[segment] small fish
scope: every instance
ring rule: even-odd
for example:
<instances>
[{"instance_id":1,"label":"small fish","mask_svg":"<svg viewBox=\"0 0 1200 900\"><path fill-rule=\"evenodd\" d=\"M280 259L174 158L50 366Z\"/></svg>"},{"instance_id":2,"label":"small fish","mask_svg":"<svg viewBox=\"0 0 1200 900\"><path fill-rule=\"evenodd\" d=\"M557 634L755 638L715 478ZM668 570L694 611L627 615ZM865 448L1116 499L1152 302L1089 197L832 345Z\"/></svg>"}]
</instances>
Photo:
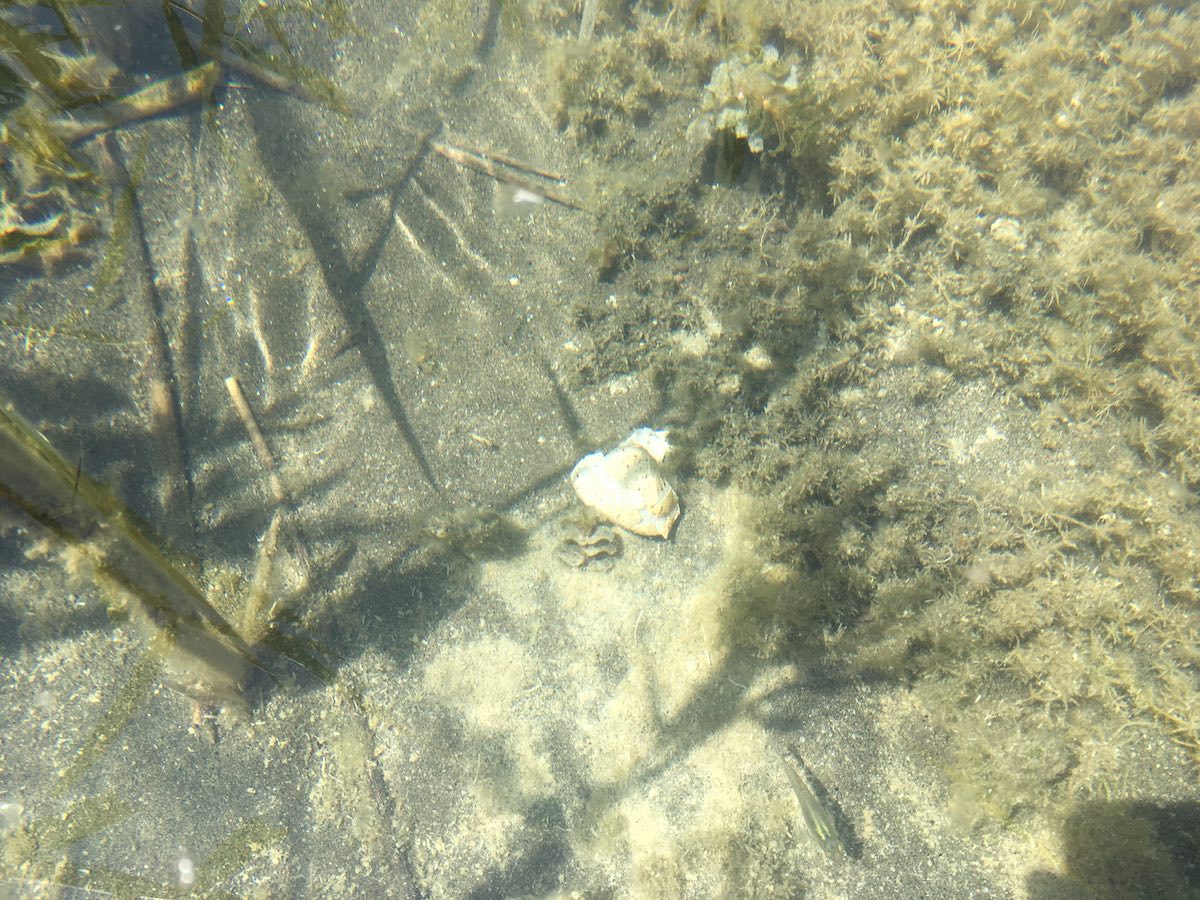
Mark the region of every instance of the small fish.
<instances>
[{"instance_id":1,"label":"small fish","mask_svg":"<svg viewBox=\"0 0 1200 900\"><path fill-rule=\"evenodd\" d=\"M794 765L785 757L781 757L790 783L797 797L804 822L817 845L832 859L841 859L844 855L844 847L840 838L832 815L826 807L819 799L809 782L809 778L802 764Z\"/></svg>"}]
</instances>

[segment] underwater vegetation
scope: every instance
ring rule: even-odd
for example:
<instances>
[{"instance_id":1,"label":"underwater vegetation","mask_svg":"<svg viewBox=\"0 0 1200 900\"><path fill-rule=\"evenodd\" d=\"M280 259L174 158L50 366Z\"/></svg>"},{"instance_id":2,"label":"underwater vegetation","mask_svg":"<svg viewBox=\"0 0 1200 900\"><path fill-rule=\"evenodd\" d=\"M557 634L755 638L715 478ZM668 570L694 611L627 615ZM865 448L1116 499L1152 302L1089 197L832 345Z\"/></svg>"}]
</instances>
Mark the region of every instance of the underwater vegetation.
<instances>
[{"instance_id":1,"label":"underwater vegetation","mask_svg":"<svg viewBox=\"0 0 1200 900\"><path fill-rule=\"evenodd\" d=\"M128 896L210 893L286 836L283 829L254 820L215 826L218 843L194 859L181 857L178 879L168 882L98 866L89 872L74 863L118 833L125 819L145 816L127 794L93 796L95 773L110 764L128 772L128 743L153 716L146 713L165 686L185 694L193 710L192 730L216 740L219 707L236 717L253 705L249 690L260 677L275 678L286 656L328 682L327 648L311 637L282 599L305 578L294 578L285 592L278 561L298 548L283 501L263 540L253 578L208 560L202 570L172 550L119 500L113 487L88 477L94 461L66 458L7 399L0 399L0 541L38 569L43 559L61 565L64 585L99 598L116 624L100 665L114 665L121 673L90 726L59 734L63 767L38 773L46 780L5 784L3 806L13 813L0 822L0 892L23 889L53 893L73 885ZM312 4L244 4L235 19L225 3L96 5L95 3L8 4L0 14L0 261L9 280L54 276L61 262L80 255L96 256L92 284L108 293L130 255L136 284L156 278L149 261L138 271L145 239L139 187L149 141L130 152L127 165L110 133L151 117L191 108L204 128L203 106L231 75L335 109L346 105L329 81L297 62L295 24L312 13ZM179 438L178 361L164 335L162 308L147 304L149 369L138 374L133 391L146 385L166 454L155 460L172 486L159 499L179 520L190 518L181 456L170 451L171 437ZM2 316L4 326L24 335L26 354L36 338L62 332L96 345L113 346L121 341L52 283L52 302L37 310L12 300ZM39 585L27 616L16 619L4 642L37 642L55 590ZM320 4L324 23L339 34L350 28L337 3ZM124 282L107 307L127 316L131 303ZM39 413L13 366L18 402L32 415ZM126 649L115 636L136 636Z\"/></svg>"},{"instance_id":2,"label":"underwater vegetation","mask_svg":"<svg viewBox=\"0 0 1200 900\"><path fill-rule=\"evenodd\" d=\"M58 103L73 91L91 97L106 90L115 70L95 57L71 59L29 45L32 37L5 20L0 29L6 52L0 58L0 77L3 81L5 99L0 126L0 143L3 147L3 164L0 192L0 263L37 262L50 264L69 255L80 242L95 233L99 182L89 166L70 149L70 142L54 124ZM18 74L17 63L24 58L33 65L20 67L29 73L25 78Z\"/></svg>"},{"instance_id":3,"label":"underwater vegetation","mask_svg":"<svg viewBox=\"0 0 1200 900\"><path fill-rule=\"evenodd\" d=\"M677 435L685 435L695 474L756 491L764 498L755 553L727 627L741 647L775 656L818 645L861 674L900 680L952 742L942 766L962 825L1010 823L1025 814L1062 814L1071 802L1153 788L1138 778L1149 746L1200 767L1200 365L1200 162L1193 150L1200 133L1200 13L1192 3L747 3L643 5L623 16L600 17L586 49L567 32L549 56L558 121L593 160L631 162L597 192L597 274L612 284L607 299L578 303L575 321L592 339L575 372L579 384L599 383L651 361Z\"/></svg>"},{"instance_id":4,"label":"underwater vegetation","mask_svg":"<svg viewBox=\"0 0 1200 900\"><path fill-rule=\"evenodd\" d=\"M58 558L71 579L101 587L112 615L132 620L144 632L147 643L93 729L42 797L28 797L34 804L28 812L20 801L0 802L0 876L9 890L19 884L40 890L66 884L133 895L176 893L171 886L119 871L76 869L67 862L76 848L134 814L124 793L75 797L79 784L103 754L116 751L131 721L147 704L161 679L194 699L197 712L210 703L245 708L250 672L266 671L258 653L198 588L184 568L166 558L149 531L106 489L61 455L7 400L0 399L0 531L7 542L15 533L28 533L29 555ZM196 865L186 854L180 859L180 886L219 884L243 868L260 847L281 842L284 830L253 821L233 831ZM257 584L244 608L242 632L286 651L286 643L270 633L270 620L256 604L254 594L266 590L265 584ZM68 799L60 816L50 814L51 806ZM265 553L260 563L260 575L272 564Z\"/></svg>"},{"instance_id":5,"label":"underwater vegetation","mask_svg":"<svg viewBox=\"0 0 1200 900\"><path fill-rule=\"evenodd\" d=\"M288 33L291 21L312 12L311 4L245 4L235 22L228 21L223 3L168 4L155 14L151 5L130 4L123 10L105 10L89 3L13 4L0 19L0 263L50 267L79 252L81 243L100 234L105 202L114 178L78 147L81 142L137 120L163 114L211 96L225 67L275 88L342 110L349 108L331 82L300 64ZM321 4L322 19L340 34L351 28L338 4ZM269 44L247 40L245 33L253 25L270 35ZM116 43L115 35L140 34L141 46ZM156 71L159 77L146 86L140 70ZM157 54L173 48L176 58L164 62ZM124 237L114 224L114 246Z\"/></svg>"},{"instance_id":6,"label":"underwater vegetation","mask_svg":"<svg viewBox=\"0 0 1200 900\"><path fill-rule=\"evenodd\" d=\"M126 592L138 600L157 630L184 644L196 644L195 653L210 663L235 692L247 665L262 667L247 643L206 599L186 575L168 561L114 496L89 478L78 465L73 466L7 401L0 398L0 446L5 463L0 475L0 500L38 525L78 555L68 564L109 584L116 593Z\"/></svg>"},{"instance_id":7,"label":"underwater vegetation","mask_svg":"<svg viewBox=\"0 0 1200 900\"><path fill-rule=\"evenodd\" d=\"M75 887L88 892L103 892L123 896L185 896L194 892L213 897L234 897L218 887L239 871L265 846L277 845L286 838L285 830L259 822L250 822L231 831L203 858L195 861L188 854L179 854L179 879L174 883L104 868L78 869L61 860L63 855L134 815L129 803L116 791L74 801L60 818L29 819L20 804L4 804L10 817L0 820L0 877L5 877L4 887L19 897L18 888L46 896Z\"/></svg>"},{"instance_id":8,"label":"underwater vegetation","mask_svg":"<svg viewBox=\"0 0 1200 900\"><path fill-rule=\"evenodd\" d=\"M1199 750L1200 512L1200 368L1196 329L1196 11L1186 6L1069 3L589 3L547 2L503 5L500 14L546 26L547 107L594 178L596 288L569 302L579 337L570 388L587 388L649 365L663 400L654 418L680 442L676 483L686 508L695 476L749 495L755 518L706 612L677 629L681 645L703 626L737 663L720 674L831 659L845 675L832 703L855 677L889 683L912 707L900 729L936 733L926 770L945 777L921 788L942 799L963 829L1062 835L1069 873L1099 895L1136 876L1171 890L1185 881L1165 864L1176 849L1126 797L1157 797L1157 772L1195 772ZM540 660L516 640L471 631L431 665L423 698L442 685L449 713L422 769L407 735L386 730L410 709L376 686L377 709L351 701L320 730L329 748L301 755L323 772L317 808L373 871L405 845L406 804L387 797L414 771L446 790L469 783L491 808L512 812L491 835L462 824L459 846L496 842L493 853L566 871L574 851L558 833L591 831L562 812L561 785L600 783L596 808L613 812L594 847L606 877L636 853L633 886L667 897L704 866L786 891L769 839L808 832L831 858L856 855L868 821L842 790L836 810L816 779L771 762L774 781L754 788L755 802L779 795L779 813L701 835L672 857L667 816L656 802L614 803L630 758L707 749L732 798L743 795L732 759L760 752L757 730L706 748L712 723L679 699L679 743L656 742L658 709L632 666L595 754L598 776L540 770L543 747L523 760L514 697L533 706ZM3 833L4 875L65 880L69 849L128 813L103 794L59 810L39 808ZM439 572L522 553L526 536L503 514L482 505L433 514L410 525ZM114 734L157 682L170 634L162 630L95 731ZM1097 858L1092 809L1110 808L1140 868L1123 872ZM49 477L61 507L79 515L101 504L77 464L60 457ZM254 589L240 616L217 590L207 600L239 630L276 612L266 591ZM266 461L280 513L263 539L264 551L286 538L293 499ZM423 23L431 47L456 25L466 49L479 33L453 16L465 3ZM232 831L224 860L235 869L253 844L281 844L281 834ZM489 762L443 752L473 715ZM522 856L512 835L538 834L534 814L565 843ZM98 873L91 885L129 894L171 891ZM631 709L647 716L641 747L620 747ZM437 62L440 77L456 82L473 68L466 54ZM453 869L455 858L436 835L421 859ZM621 818L632 808L648 840L627 847ZM407 596L407 580L382 577L368 593ZM819 746L822 767L836 766L840 746ZM634 640L653 632L640 615L630 621ZM426 139L447 160L462 148ZM534 639L561 626L535 618ZM373 604L361 628L382 632ZM664 695L688 696L668 679Z\"/></svg>"}]
</instances>

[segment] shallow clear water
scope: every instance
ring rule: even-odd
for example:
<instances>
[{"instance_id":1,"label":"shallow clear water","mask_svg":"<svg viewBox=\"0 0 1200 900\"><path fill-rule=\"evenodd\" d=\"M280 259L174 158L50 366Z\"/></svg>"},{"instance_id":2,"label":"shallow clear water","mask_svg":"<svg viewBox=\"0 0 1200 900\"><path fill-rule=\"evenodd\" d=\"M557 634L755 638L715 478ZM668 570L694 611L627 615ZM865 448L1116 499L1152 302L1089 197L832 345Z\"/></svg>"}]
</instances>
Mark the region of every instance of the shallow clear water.
<instances>
[{"instance_id":1,"label":"shallow clear water","mask_svg":"<svg viewBox=\"0 0 1200 900\"><path fill-rule=\"evenodd\" d=\"M749 897L1196 896L1198 625L1196 447L1183 439L1196 398L1195 229L1172 218L1198 190L1185 136L1196 127L1195 11L1034 12L1036 28L1010 9L976 21L948 9L742 7L452 3L197 7L169 25L158 7L62 11L78 41L49 8L4 12L5 230L0 284L0 896ZM570 489L572 466L642 426L667 429L674 449L652 470L674 486L682 513L666 539L606 530ZM1169 172L1151 212L1120 192L1125 170L1085 171L1088 146L1096 159L1135 157ZM1008 165L1002 148L1030 144L1030 162Z\"/></svg>"}]
</instances>

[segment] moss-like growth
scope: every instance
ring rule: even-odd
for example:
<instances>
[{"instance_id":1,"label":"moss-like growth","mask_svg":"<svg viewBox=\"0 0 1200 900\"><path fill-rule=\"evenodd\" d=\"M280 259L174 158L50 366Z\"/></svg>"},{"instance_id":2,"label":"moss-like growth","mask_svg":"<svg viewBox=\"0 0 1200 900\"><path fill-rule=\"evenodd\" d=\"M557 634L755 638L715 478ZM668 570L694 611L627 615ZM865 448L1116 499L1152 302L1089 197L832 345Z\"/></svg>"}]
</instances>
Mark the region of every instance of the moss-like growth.
<instances>
[{"instance_id":1,"label":"moss-like growth","mask_svg":"<svg viewBox=\"0 0 1200 900\"><path fill-rule=\"evenodd\" d=\"M768 655L836 628L831 645L853 668L908 681L955 748L946 769L963 823L995 821L1125 789L1138 778L1135 737L1167 738L1200 763L1200 678L1194 636L1200 628L1200 522L1194 495L1200 484L1200 328L1191 302L1200 243L1200 177L1193 153L1200 18L1192 6L1009 3L977 14L957 6L741 3L641 16L608 36L607 53L636 68L648 34L695 14L707 81L692 87L703 131L789 152L765 153L729 187L674 192L683 204L614 204L604 242L622 247L608 300L580 312L596 343L581 356L580 380L602 380L650 361L695 473L761 492L764 505L743 599L727 627ZM640 163L629 196L705 177L703 154L652 156L679 119L650 103L619 146ZM577 127L581 148L606 151L612 133ZM594 95L565 101L565 124L598 107ZM750 348L765 352L769 365L747 365ZM806 102L785 104L794 87Z\"/></svg>"}]
</instances>

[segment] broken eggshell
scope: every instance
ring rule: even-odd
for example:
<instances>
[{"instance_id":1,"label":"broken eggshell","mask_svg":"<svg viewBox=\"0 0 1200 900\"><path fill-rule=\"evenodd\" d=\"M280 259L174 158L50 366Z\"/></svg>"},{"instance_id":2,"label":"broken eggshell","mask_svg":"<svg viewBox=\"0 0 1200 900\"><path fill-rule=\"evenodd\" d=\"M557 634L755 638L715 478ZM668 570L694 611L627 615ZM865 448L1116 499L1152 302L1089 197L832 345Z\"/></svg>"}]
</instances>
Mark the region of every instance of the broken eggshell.
<instances>
[{"instance_id":1,"label":"broken eggshell","mask_svg":"<svg viewBox=\"0 0 1200 900\"><path fill-rule=\"evenodd\" d=\"M658 470L658 466L670 448L666 432L640 427L608 453L595 452L583 457L572 470L570 480L579 499L607 521L642 536L668 538L680 512L677 495Z\"/></svg>"}]
</instances>

